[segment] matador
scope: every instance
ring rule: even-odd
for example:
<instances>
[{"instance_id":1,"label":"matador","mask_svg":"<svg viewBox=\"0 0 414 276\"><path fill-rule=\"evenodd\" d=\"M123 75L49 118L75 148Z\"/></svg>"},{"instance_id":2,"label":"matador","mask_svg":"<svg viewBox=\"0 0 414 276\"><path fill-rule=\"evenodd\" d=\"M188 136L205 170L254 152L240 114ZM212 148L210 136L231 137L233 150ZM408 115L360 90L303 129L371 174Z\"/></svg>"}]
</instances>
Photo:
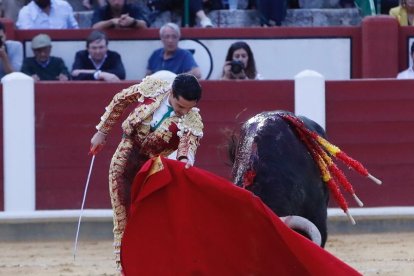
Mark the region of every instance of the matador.
<instances>
[{"instance_id":1,"label":"matador","mask_svg":"<svg viewBox=\"0 0 414 276\"><path fill-rule=\"evenodd\" d=\"M177 150L176 159L186 163L186 168L194 164L196 150L203 135L203 125L199 110L195 107L201 97L202 89L196 78L190 74L181 74L176 76L172 84L167 81L148 76L140 83L125 89L115 95L101 118L100 123L96 126L97 130L91 140L91 153L96 154L100 151L105 143L107 135L129 105L133 103L138 104L122 124L123 136L112 158L109 170L109 189L113 212L115 257L119 269L120 267L120 247L124 230L126 225L130 200L130 187L134 177L144 163L149 159L159 155L167 156Z\"/></svg>"}]
</instances>

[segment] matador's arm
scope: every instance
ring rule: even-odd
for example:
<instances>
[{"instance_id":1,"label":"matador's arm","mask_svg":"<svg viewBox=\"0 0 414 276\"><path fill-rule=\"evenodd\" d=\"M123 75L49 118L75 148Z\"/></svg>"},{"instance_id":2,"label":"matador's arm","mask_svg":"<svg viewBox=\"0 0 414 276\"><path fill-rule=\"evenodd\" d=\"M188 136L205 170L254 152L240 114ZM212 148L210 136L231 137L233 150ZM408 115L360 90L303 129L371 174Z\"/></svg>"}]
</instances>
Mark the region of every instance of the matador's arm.
<instances>
[{"instance_id":1,"label":"matador's arm","mask_svg":"<svg viewBox=\"0 0 414 276\"><path fill-rule=\"evenodd\" d=\"M128 106L130 104L134 102L143 102L145 97L154 97L163 92L168 85L169 84L165 81L149 77L146 77L141 83L122 90L122 91L116 94L110 103L105 109L106 110L101 119L100 123L96 126L97 130L104 134L108 134L123 112Z\"/></svg>"},{"instance_id":2,"label":"matador's arm","mask_svg":"<svg viewBox=\"0 0 414 276\"><path fill-rule=\"evenodd\" d=\"M199 145L200 140L203 135L203 124L199 113L197 108L193 108L192 110L181 119L178 124L179 131L177 133L180 138L180 140L177 152L177 160L187 159L192 166L194 164L196 151Z\"/></svg>"},{"instance_id":3,"label":"matador's arm","mask_svg":"<svg viewBox=\"0 0 414 276\"><path fill-rule=\"evenodd\" d=\"M128 106L130 104L137 101L137 98L140 96L139 91L139 85L133 85L128 88L124 89L120 92L115 95L109 105L105 108L105 112L101 118L100 123L96 127L97 130L105 134L108 134L123 112Z\"/></svg>"}]
</instances>

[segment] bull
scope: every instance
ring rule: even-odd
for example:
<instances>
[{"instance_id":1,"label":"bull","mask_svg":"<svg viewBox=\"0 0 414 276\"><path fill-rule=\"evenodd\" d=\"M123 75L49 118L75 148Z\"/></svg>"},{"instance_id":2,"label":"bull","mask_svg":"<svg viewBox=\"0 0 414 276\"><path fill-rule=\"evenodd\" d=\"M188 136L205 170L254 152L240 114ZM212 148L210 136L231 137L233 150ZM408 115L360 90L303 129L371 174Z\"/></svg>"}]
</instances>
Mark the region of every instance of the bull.
<instances>
[{"instance_id":1,"label":"bull","mask_svg":"<svg viewBox=\"0 0 414 276\"><path fill-rule=\"evenodd\" d=\"M290 112L282 111L272 111L258 114L248 120L244 123L238 136L233 135L229 145L229 155L233 164L232 173L233 182L237 185L250 190L260 198L276 214L280 217L293 229L324 247L327 239L327 210L329 199L329 190L333 191L335 198L350 218L354 222L347 209L346 202L335 185L334 179L339 180L354 197L361 207L363 203L357 198L352 188L340 170L332 166L329 155L335 154L335 152L326 153L315 141L318 137L324 141L325 133L324 129L315 122L305 117L297 117ZM341 154L347 158L350 164L357 164L356 170L376 181L361 164L345 155Z\"/></svg>"}]
</instances>

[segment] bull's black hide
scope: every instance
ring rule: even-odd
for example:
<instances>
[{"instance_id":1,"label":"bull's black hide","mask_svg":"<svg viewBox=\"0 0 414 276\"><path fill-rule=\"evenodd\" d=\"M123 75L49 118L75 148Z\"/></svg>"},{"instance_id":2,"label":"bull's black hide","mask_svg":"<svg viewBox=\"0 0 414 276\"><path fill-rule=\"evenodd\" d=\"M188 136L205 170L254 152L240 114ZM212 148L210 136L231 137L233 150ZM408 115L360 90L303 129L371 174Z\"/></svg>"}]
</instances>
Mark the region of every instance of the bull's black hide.
<instances>
[{"instance_id":1,"label":"bull's black hide","mask_svg":"<svg viewBox=\"0 0 414 276\"><path fill-rule=\"evenodd\" d=\"M239 135L237 145L232 152L234 163L232 172L234 183L240 186L244 186L258 196L280 217L291 215L302 216L314 223L321 233L323 247L327 238L327 208L329 197L329 192L321 177L318 167L305 145L299 138L295 130L291 128L288 122L278 115L286 111L261 112L245 122ZM300 117L307 127L323 136L325 131L316 122L304 117Z\"/></svg>"}]
</instances>

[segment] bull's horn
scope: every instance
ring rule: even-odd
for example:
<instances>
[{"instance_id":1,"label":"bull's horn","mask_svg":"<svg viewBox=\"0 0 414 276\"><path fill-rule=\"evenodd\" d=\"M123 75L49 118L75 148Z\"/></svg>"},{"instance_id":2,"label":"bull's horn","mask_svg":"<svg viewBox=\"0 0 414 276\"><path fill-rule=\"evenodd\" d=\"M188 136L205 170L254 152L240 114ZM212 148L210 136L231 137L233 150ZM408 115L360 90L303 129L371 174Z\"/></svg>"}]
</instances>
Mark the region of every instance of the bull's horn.
<instances>
[{"instance_id":1,"label":"bull's horn","mask_svg":"<svg viewBox=\"0 0 414 276\"><path fill-rule=\"evenodd\" d=\"M286 216L284 217L280 217L280 218L287 226L293 230L298 230L303 232L307 234L312 241L318 245L321 246L322 242L320 231L318 229L312 222L305 218L300 216Z\"/></svg>"}]
</instances>

